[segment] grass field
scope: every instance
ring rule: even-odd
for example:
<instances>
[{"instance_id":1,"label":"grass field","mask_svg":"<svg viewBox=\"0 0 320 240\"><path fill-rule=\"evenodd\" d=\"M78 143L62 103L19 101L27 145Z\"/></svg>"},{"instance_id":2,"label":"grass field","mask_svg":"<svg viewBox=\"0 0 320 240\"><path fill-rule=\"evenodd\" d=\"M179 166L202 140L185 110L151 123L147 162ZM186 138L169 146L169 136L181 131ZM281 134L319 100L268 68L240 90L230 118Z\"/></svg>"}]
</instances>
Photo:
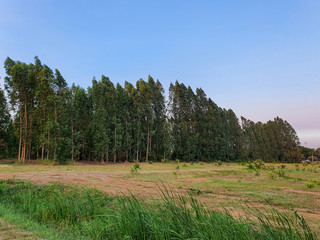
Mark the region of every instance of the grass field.
<instances>
[{"instance_id":1,"label":"grass field","mask_svg":"<svg viewBox=\"0 0 320 240\"><path fill-rule=\"evenodd\" d=\"M313 231L319 236L320 232L320 167L316 164L303 165L287 164L263 164L259 163L243 164L193 163L172 163L141 164L135 168L133 163L124 164L104 165L85 164L57 166L30 164L25 165L7 164L0 164L0 179L28 180L37 185L47 185L53 183L61 183L71 188L75 186L94 188L106 193L111 197L121 194L128 195L132 193L138 200L147 203L163 198L158 190L164 185L175 194L189 195L205 204L205 208L221 212L228 210L230 214L236 218L247 215L248 210L255 209L263 210L275 208L282 212L293 209L300 215L304 217ZM38 232L39 227L27 227L19 222L20 215L15 218L10 217L17 213L13 210L4 209L2 204L0 208L2 225L2 233L8 235L13 227L21 229L21 233L32 239L36 228ZM48 233L55 230L46 229L40 231ZM29 229L30 233L26 233L24 229ZM25 220L20 222L26 224ZM10 239L20 239L14 237Z\"/></svg>"}]
</instances>

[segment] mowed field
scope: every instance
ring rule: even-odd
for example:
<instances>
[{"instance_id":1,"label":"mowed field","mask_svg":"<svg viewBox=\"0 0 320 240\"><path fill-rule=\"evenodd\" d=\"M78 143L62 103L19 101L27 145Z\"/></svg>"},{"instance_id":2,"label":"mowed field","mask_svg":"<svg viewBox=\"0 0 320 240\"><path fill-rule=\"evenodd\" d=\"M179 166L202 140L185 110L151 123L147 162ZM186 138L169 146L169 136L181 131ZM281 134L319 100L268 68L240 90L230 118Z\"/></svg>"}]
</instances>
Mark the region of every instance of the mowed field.
<instances>
[{"instance_id":1,"label":"mowed field","mask_svg":"<svg viewBox=\"0 0 320 240\"><path fill-rule=\"evenodd\" d=\"M172 163L141 163L138 171L132 171L134 163L112 164L101 165L95 164L85 164L52 166L35 164L20 165L4 163L0 164L0 179L28 180L38 185L44 184L59 183L96 188L111 195L127 194L131 193L141 200L146 201L153 198L159 198L159 189L164 185L174 191L183 194L191 193L209 208L219 211L229 210L235 217L244 214L247 208L255 208L262 209L274 207L281 211L294 209L304 217L314 232L319 236L320 232L320 164L265 164L261 166L245 163L240 164L196 163Z\"/></svg>"}]
</instances>

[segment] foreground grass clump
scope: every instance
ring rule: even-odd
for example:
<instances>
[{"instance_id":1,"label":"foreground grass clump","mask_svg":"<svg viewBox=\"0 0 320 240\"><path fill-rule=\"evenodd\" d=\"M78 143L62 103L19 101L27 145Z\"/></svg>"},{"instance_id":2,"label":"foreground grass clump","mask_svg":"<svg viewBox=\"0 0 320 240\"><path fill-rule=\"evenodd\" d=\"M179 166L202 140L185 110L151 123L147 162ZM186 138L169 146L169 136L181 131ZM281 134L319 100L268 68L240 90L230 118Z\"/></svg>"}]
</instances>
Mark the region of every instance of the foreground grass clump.
<instances>
[{"instance_id":1,"label":"foreground grass clump","mask_svg":"<svg viewBox=\"0 0 320 240\"><path fill-rule=\"evenodd\" d=\"M92 189L80 189L59 185L37 186L27 182L7 180L8 181L0 181L0 203L14 209L18 213L26 216L30 219L41 224L52 226L62 231L74 234L75 238L100 239L317 239L303 219L295 213L281 213L275 210L268 212L250 211L250 218L243 218L236 220L228 213L220 213L209 210L193 197L174 194L165 188L161 190L161 199L146 203L139 200L132 196L121 196L112 198L99 191ZM256 219L254 223L251 219Z\"/></svg>"}]
</instances>

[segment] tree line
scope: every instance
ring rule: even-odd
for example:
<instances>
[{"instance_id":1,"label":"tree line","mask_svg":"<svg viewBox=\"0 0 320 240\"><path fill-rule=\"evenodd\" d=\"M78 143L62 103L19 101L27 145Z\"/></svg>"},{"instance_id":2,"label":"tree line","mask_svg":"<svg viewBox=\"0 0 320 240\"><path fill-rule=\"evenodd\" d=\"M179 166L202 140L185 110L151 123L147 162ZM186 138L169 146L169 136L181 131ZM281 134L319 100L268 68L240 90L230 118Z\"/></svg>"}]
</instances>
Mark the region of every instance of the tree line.
<instances>
[{"instance_id":1,"label":"tree line","mask_svg":"<svg viewBox=\"0 0 320 240\"><path fill-rule=\"evenodd\" d=\"M91 86L87 90L73 84L70 88L57 68L53 71L36 57L34 63L27 64L19 61L14 61L8 57L4 65L7 74L4 79L6 94L0 88L0 157L17 157L19 161L24 162L29 159L49 159L61 162L79 160L106 162L161 161L168 159L178 159L184 161L234 161L240 159L261 159L268 161L296 162L302 158L297 134L290 124L278 117L266 123L256 123L241 117L241 123L233 111L219 107L198 87L194 93L191 87L177 81L170 84L168 101L166 99L164 90L159 80L155 80L149 75L147 80L139 79L135 85L125 81L124 86L114 83L104 75L98 80L93 78Z\"/></svg>"}]
</instances>

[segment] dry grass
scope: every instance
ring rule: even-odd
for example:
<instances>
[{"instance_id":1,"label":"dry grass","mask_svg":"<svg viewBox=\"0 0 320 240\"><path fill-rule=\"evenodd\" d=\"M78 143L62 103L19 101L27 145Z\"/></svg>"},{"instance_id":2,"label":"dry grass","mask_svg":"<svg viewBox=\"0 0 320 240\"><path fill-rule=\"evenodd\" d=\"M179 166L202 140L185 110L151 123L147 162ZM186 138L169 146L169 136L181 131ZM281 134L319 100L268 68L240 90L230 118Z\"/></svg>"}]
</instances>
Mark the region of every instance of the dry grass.
<instances>
[{"instance_id":1,"label":"dry grass","mask_svg":"<svg viewBox=\"0 0 320 240\"><path fill-rule=\"evenodd\" d=\"M140 164L141 168L137 173L133 173L129 170L133 165L132 163L124 164L96 165L89 164L58 166L50 166L33 164L29 165L0 164L0 179L12 178L31 181L37 184L46 184L52 182L61 182L71 184L79 184L97 188L106 192L113 194L130 191L135 195L144 199L155 195L158 191L157 185L161 182L169 184L174 189L181 191L192 191L196 194L198 199L204 202L212 209L233 208L234 214L241 213L240 206L247 204L260 208L267 208L269 204L281 210L294 208L299 214L303 215L314 230L320 234L320 185L315 184L310 188L306 187L312 180L320 181L320 170L319 165L310 165L304 166L300 163L299 168L293 164L286 164L283 170L284 176L278 173L282 164L266 164L267 169L248 169L247 165L233 164L224 164L220 166L216 164L197 163L193 164L160 163L148 164Z\"/></svg>"}]
</instances>

